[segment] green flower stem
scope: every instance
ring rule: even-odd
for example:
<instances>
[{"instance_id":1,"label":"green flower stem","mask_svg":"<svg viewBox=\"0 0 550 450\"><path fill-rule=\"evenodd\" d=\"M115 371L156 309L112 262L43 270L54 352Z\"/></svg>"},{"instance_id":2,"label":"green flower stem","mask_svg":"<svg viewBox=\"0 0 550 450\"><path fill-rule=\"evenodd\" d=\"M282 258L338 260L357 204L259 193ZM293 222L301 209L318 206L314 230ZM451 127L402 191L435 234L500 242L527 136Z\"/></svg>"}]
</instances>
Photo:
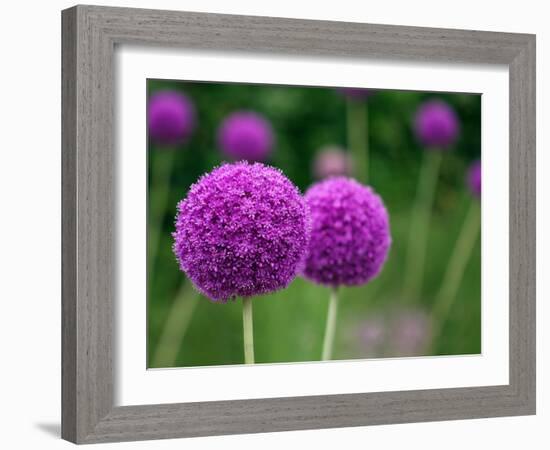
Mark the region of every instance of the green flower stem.
<instances>
[{"instance_id":1,"label":"green flower stem","mask_svg":"<svg viewBox=\"0 0 550 450\"><path fill-rule=\"evenodd\" d=\"M148 248L149 252L148 265L148 270L151 275L154 273L158 250L162 233L162 226L170 191L170 181L176 149L168 149L156 150L156 161L151 167L151 185L156 191L153 205L151 196L149 200L149 243Z\"/></svg>"},{"instance_id":2,"label":"green flower stem","mask_svg":"<svg viewBox=\"0 0 550 450\"><path fill-rule=\"evenodd\" d=\"M243 329L244 351L244 356L245 364L255 364L254 353L253 330L253 322L252 297L243 297Z\"/></svg>"},{"instance_id":3,"label":"green flower stem","mask_svg":"<svg viewBox=\"0 0 550 450\"><path fill-rule=\"evenodd\" d=\"M330 360L332 357L338 310L338 303L339 301L337 289L333 288L330 295L327 319L324 339L322 355L322 360L325 361Z\"/></svg>"},{"instance_id":4,"label":"green flower stem","mask_svg":"<svg viewBox=\"0 0 550 450\"><path fill-rule=\"evenodd\" d=\"M353 169L355 178L359 181L365 184L368 182L368 173L369 169L368 162L369 157L368 138L368 110L366 101L360 101L352 99L347 99L347 132L348 146L353 158Z\"/></svg>"},{"instance_id":5,"label":"green flower stem","mask_svg":"<svg viewBox=\"0 0 550 450\"><path fill-rule=\"evenodd\" d=\"M174 299L162 332L156 347L154 355L152 359L151 367L155 368L162 367L171 367L175 366L177 357L200 295L193 287L190 281L184 280L181 285Z\"/></svg>"},{"instance_id":6,"label":"green flower stem","mask_svg":"<svg viewBox=\"0 0 550 450\"><path fill-rule=\"evenodd\" d=\"M473 200L469 208L444 276L442 284L435 299L433 311L434 325L432 336L433 342L436 343L438 337L446 322L448 315L451 310L468 262L477 239L480 228L480 207L477 201Z\"/></svg>"},{"instance_id":7,"label":"green flower stem","mask_svg":"<svg viewBox=\"0 0 550 450\"><path fill-rule=\"evenodd\" d=\"M422 284L426 253L428 235L428 231L430 224L431 212L433 205L442 157L442 152L436 149L425 152L425 159L422 165L415 201L413 207L409 235L403 297L409 301L413 301L418 297Z\"/></svg>"}]
</instances>

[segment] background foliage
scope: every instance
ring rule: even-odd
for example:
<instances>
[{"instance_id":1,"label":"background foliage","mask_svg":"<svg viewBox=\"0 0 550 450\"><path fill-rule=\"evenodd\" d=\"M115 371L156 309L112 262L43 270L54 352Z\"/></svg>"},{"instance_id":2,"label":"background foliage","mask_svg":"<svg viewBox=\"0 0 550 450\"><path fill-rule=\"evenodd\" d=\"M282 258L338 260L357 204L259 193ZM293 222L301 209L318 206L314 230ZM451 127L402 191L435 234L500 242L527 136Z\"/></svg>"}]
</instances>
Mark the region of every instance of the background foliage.
<instances>
[{"instance_id":1,"label":"background foliage","mask_svg":"<svg viewBox=\"0 0 550 450\"><path fill-rule=\"evenodd\" d=\"M429 320L415 332L425 332L429 343L405 354L438 355L479 353L481 349L480 330L480 241L476 243L451 311L437 342L429 342L430 313L451 253L472 198L464 182L466 169L470 162L480 157L481 141L481 99L479 95L429 93L401 91L378 91L367 100L370 156L369 182L385 201L390 215L393 242L388 260L380 276L364 287L342 288L334 359L404 355L391 343L397 317L424 315ZM260 85L226 84L148 80L148 95L160 89L179 89L192 99L197 111L198 125L190 141L176 149L161 149L150 142L148 147L149 183L148 201L149 217L162 216L160 224L150 221L148 225L148 254L151 255L152 233L159 235L154 266L148 259L148 367L238 364L243 363L241 308L240 301L223 305L200 298L182 312L172 309L175 300L180 294L191 300L195 295L178 266L171 249L173 226L177 202L185 196L189 187L198 177L223 161L216 142L217 127L228 113L242 109L259 111L271 121L276 137L275 149L268 163L278 167L303 191L314 181L311 169L318 148L332 144L346 147L346 98L335 89ZM442 163L431 221L422 294L417 300L401 296L411 211L425 149L414 138L412 123L415 112L422 101L439 97L454 107L461 121L461 135L455 147L446 153ZM298 277L286 290L254 299L254 321L256 362L283 362L320 360L329 291ZM161 336L171 314L187 314L188 326L180 340L162 341ZM155 353L159 351L159 344L172 346L173 360L170 364L155 362ZM161 211L157 199L167 194L167 207ZM160 179L154 175L164 166L165 177Z\"/></svg>"}]
</instances>

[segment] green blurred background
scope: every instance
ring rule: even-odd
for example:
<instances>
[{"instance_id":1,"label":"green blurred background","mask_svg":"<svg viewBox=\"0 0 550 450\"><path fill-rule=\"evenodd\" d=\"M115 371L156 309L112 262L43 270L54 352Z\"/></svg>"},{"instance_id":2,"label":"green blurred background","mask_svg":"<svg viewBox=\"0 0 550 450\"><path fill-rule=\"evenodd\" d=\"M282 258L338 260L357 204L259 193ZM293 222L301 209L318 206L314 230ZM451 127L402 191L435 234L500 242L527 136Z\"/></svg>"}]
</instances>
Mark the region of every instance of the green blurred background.
<instances>
[{"instance_id":1,"label":"green blurred background","mask_svg":"<svg viewBox=\"0 0 550 450\"><path fill-rule=\"evenodd\" d=\"M465 174L469 164L481 155L481 99L480 95L390 91L377 91L365 101L368 109L369 183L383 197L390 215L393 242L387 262L379 277L362 287L342 288L333 359L400 356L476 354L481 352L481 295L480 241L478 237L453 304L443 324L433 323L431 312L455 243L473 199L465 184ZM347 146L347 98L334 88L325 88L148 80L147 95L166 88L184 92L194 103L197 113L197 126L190 140L177 149L157 148L151 141L148 146L148 322L147 341L148 367L172 367L236 364L243 364L242 305L240 301L216 304L197 294L179 268L171 249L176 206L199 176L225 160L217 147L217 130L224 117L237 110L255 110L271 121L277 143L267 163L279 167L303 192L315 180L311 168L317 150L328 145ZM320 360L329 291L298 277L287 289L254 299L254 334L256 363L311 361ZM404 298L402 291L410 221L421 167L425 151L415 138L412 127L415 112L422 101L438 97L453 106L461 122L460 137L452 150L446 152L441 165L430 225L423 286L419 298ZM433 327L441 327L438 339L432 342Z\"/></svg>"}]
</instances>

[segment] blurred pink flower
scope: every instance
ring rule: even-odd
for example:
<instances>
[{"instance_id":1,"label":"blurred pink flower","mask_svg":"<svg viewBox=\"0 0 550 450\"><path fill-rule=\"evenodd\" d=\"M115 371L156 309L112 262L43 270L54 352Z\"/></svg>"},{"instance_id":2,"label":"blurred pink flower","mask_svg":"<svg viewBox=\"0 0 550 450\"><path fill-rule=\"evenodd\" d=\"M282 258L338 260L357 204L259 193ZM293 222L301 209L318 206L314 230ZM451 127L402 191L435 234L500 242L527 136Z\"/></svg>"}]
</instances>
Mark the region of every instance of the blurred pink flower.
<instances>
[{"instance_id":1,"label":"blurred pink flower","mask_svg":"<svg viewBox=\"0 0 550 450\"><path fill-rule=\"evenodd\" d=\"M314 160L313 168L314 176L319 179L323 179L332 176L345 176L351 174L352 162L349 154L343 149L337 146L326 146L319 150Z\"/></svg>"},{"instance_id":2,"label":"blurred pink flower","mask_svg":"<svg viewBox=\"0 0 550 450\"><path fill-rule=\"evenodd\" d=\"M395 310L386 314L377 313L359 322L354 328L355 347L357 352L354 357L390 357L424 356L428 354L432 334L431 319L422 309L405 309L403 310Z\"/></svg>"},{"instance_id":3,"label":"blurred pink flower","mask_svg":"<svg viewBox=\"0 0 550 450\"><path fill-rule=\"evenodd\" d=\"M393 317L389 334L390 338L390 346L392 354L389 356L418 356L425 355L430 343L432 331L430 318L423 310L404 310L399 312Z\"/></svg>"},{"instance_id":4,"label":"blurred pink flower","mask_svg":"<svg viewBox=\"0 0 550 450\"><path fill-rule=\"evenodd\" d=\"M361 324L358 331L360 344L363 351L368 355L373 356L378 355L382 345L383 345L386 337L386 331L384 321L379 317L364 320Z\"/></svg>"}]
</instances>

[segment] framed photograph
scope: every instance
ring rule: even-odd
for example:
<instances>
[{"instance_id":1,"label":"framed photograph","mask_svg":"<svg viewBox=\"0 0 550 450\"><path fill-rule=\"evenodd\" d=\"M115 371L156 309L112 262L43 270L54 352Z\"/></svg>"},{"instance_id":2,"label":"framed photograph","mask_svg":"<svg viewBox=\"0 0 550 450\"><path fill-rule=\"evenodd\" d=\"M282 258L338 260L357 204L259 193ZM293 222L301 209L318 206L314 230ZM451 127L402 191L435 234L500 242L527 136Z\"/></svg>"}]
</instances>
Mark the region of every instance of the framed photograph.
<instances>
[{"instance_id":1,"label":"framed photograph","mask_svg":"<svg viewBox=\"0 0 550 450\"><path fill-rule=\"evenodd\" d=\"M535 414L535 39L534 35L87 6L76 6L62 12L63 277L62 284L62 437L77 444Z\"/></svg>"}]
</instances>

